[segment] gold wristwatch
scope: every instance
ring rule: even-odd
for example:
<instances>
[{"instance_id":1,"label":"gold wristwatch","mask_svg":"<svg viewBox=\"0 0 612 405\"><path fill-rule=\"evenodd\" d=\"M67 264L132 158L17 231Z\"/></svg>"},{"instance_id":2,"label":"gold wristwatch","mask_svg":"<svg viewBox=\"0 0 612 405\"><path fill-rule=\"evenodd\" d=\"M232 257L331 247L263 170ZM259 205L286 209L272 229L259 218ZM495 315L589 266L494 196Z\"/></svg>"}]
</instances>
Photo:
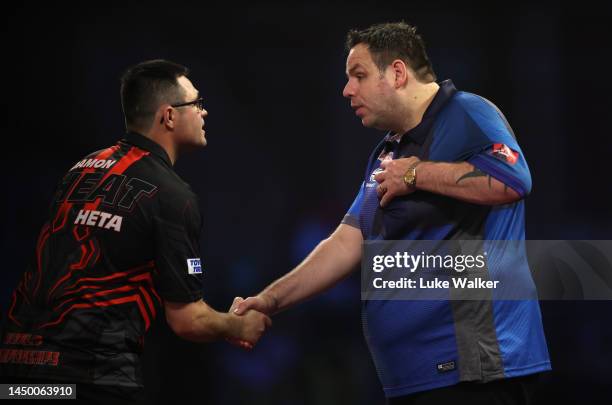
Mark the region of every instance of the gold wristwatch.
<instances>
[{"instance_id":1,"label":"gold wristwatch","mask_svg":"<svg viewBox=\"0 0 612 405\"><path fill-rule=\"evenodd\" d=\"M410 187L415 187L416 185L416 168L421 162L419 161L413 166L409 168L406 172L403 177L404 182Z\"/></svg>"}]
</instances>

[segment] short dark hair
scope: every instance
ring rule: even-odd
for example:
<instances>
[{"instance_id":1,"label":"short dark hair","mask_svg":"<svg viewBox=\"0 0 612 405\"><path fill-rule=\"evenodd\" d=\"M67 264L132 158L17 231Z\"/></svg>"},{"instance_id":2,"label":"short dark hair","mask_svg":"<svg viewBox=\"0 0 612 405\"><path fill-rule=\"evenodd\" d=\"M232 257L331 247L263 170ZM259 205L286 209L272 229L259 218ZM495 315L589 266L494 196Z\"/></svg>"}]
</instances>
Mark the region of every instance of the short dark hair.
<instances>
[{"instance_id":1,"label":"short dark hair","mask_svg":"<svg viewBox=\"0 0 612 405\"><path fill-rule=\"evenodd\" d=\"M431 82L437 80L431 63L426 53L424 41L414 27L402 21L401 22L377 24L363 30L350 30L347 35L346 46L347 51L361 43L367 45L374 62L382 73L393 60L401 59L414 71L418 80L422 82Z\"/></svg>"},{"instance_id":2,"label":"short dark hair","mask_svg":"<svg viewBox=\"0 0 612 405\"><path fill-rule=\"evenodd\" d=\"M175 104L183 101L184 93L177 80L180 76L187 76L190 71L186 67L167 60L158 59L143 62L129 67L121 77L121 100L127 128L145 130L150 128L157 108L164 103Z\"/></svg>"}]
</instances>

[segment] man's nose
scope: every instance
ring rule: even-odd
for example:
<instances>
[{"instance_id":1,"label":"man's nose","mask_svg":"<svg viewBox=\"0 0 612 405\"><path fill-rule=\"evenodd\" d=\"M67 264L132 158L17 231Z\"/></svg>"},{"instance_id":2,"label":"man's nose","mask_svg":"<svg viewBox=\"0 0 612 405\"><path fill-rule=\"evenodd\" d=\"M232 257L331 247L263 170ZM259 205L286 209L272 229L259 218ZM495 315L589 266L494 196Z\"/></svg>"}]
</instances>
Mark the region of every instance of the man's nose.
<instances>
[{"instance_id":1,"label":"man's nose","mask_svg":"<svg viewBox=\"0 0 612 405\"><path fill-rule=\"evenodd\" d=\"M206 109L202 109L201 113L200 113L202 117L203 118L207 116L208 115L208 111Z\"/></svg>"},{"instance_id":2,"label":"man's nose","mask_svg":"<svg viewBox=\"0 0 612 405\"><path fill-rule=\"evenodd\" d=\"M354 91L353 86L351 86L350 82L351 81L347 82L344 88L342 93L345 98L349 98L353 96L354 96Z\"/></svg>"}]
</instances>

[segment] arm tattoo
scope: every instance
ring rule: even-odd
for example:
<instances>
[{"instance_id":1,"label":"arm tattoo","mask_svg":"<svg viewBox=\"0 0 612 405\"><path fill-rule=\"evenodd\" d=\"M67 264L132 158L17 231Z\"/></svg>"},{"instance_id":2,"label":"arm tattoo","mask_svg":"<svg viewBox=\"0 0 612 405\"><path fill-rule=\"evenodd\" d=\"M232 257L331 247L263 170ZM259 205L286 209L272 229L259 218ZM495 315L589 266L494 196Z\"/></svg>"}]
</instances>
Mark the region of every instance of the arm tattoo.
<instances>
[{"instance_id":1,"label":"arm tattoo","mask_svg":"<svg viewBox=\"0 0 612 405\"><path fill-rule=\"evenodd\" d=\"M486 176L487 178L488 176L488 184L490 189L492 187L491 180L491 176L485 173L477 168L474 168L474 170L466 173L457 180L456 183L457 184L463 180L467 178L482 177Z\"/></svg>"}]
</instances>

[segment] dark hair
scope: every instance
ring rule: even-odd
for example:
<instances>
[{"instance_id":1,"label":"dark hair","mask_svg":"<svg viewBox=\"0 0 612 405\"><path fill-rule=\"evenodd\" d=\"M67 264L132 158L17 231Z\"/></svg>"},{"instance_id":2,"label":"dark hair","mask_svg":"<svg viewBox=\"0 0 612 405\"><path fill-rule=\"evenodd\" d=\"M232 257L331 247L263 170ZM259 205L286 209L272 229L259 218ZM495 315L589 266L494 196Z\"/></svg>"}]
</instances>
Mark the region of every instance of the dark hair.
<instances>
[{"instance_id":1,"label":"dark hair","mask_svg":"<svg viewBox=\"0 0 612 405\"><path fill-rule=\"evenodd\" d=\"M187 76L189 72L188 68L170 61L159 59L142 62L127 69L121 78L121 100L127 128L145 130L150 127L156 111L159 106L164 103L175 104L183 101L184 93L177 80L178 77Z\"/></svg>"},{"instance_id":2,"label":"dark hair","mask_svg":"<svg viewBox=\"0 0 612 405\"><path fill-rule=\"evenodd\" d=\"M403 22L377 24L363 30L350 30L347 35L346 46L347 51L361 43L367 45L374 61L381 73L385 71L386 67L396 59L401 59L414 71L418 80L422 82L431 82L437 79L425 50L425 45L420 35L416 34L416 28L402 21Z\"/></svg>"}]
</instances>

